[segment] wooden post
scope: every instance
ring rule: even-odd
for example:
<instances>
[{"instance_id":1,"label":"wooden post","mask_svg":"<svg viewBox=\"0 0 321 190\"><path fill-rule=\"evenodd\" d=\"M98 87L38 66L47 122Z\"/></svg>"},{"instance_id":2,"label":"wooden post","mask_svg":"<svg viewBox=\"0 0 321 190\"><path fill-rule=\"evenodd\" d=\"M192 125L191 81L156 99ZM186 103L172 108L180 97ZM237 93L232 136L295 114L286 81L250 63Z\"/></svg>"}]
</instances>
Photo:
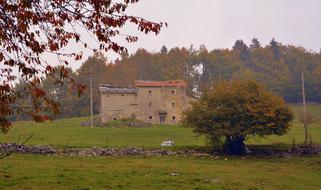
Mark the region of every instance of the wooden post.
<instances>
[{"instance_id":1,"label":"wooden post","mask_svg":"<svg viewBox=\"0 0 321 190\"><path fill-rule=\"evenodd\" d=\"M302 68L301 73L301 81L302 91L303 107L303 121L305 133L305 139L304 143L307 144L308 142L308 126L307 121L306 104L305 89L304 72Z\"/></svg>"},{"instance_id":2,"label":"wooden post","mask_svg":"<svg viewBox=\"0 0 321 190\"><path fill-rule=\"evenodd\" d=\"M90 71L91 69L90 74L90 106L91 122L91 128L93 128L93 124L94 126L93 121L93 71L91 66Z\"/></svg>"}]
</instances>

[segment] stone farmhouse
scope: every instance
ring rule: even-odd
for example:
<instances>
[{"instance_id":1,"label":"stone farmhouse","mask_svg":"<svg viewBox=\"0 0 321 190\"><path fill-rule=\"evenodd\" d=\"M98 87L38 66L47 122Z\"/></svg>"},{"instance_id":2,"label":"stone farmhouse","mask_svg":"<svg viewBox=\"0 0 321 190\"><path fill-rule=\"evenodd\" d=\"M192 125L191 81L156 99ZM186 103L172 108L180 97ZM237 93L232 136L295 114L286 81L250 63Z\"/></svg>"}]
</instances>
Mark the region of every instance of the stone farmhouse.
<instances>
[{"instance_id":1,"label":"stone farmhouse","mask_svg":"<svg viewBox=\"0 0 321 190\"><path fill-rule=\"evenodd\" d=\"M135 87L117 87L109 85L100 85L99 89L101 96L101 121L105 122L122 118L136 118L145 122L155 124L172 125L178 123L181 119L181 112L190 105L189 104L194 98L190 97L186 95L186 89L187 85L185 81L181 80L165 81L145 81L137 80L135 83Z\"/></svg>"}]
</instances>

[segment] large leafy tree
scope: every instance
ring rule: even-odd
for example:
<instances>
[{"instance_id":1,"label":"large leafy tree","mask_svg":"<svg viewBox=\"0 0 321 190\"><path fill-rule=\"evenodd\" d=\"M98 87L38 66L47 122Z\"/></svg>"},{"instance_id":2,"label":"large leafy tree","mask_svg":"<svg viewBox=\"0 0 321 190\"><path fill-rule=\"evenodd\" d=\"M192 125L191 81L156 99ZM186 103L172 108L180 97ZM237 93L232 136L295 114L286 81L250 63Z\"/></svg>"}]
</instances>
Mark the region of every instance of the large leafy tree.
<instances>
[{"instance_id":1,"label":"large leafy tree","mask_svg":"<svg viewBox=\"0 0 321 190\"><path fill-rule=\"evenodd\" d=\"M244 154L246 150L244 142L247 136L252 135L262 136L275 134L277 135L281 135L285 134L290 126L290 123L293 118L293 115L282 99L267 90L261 85L253 81L221 81L216 84L214 89L204 94L198 101L194 102L190 108L184 112L183 124L186 126L192 127L195 132L198 133L207 135L212 142L215 143L219 142L224 137L224 148L227 153L234 154Z\"/></svg>"},{"instance_id":2,"label":"large leafy tree","mask_svg":"<svg viewBox=\"0 0 321 190\"><path fill-rule=\"evenodd\" d=\"M76 92L69 88L68 85L68 79L65 78L65 79L62 84L64 85L57 85L56 82L55 78L51 76L47 76L42 82L42 86L45 90L47 97L57 102L59 102L60 111L59 116L55 115L47 115L51 117L51 118L56 117L60 117L64 116L66 117L71 116L71 115L74 111L70 105L74 104L78 99L79 98L76 94ZM67 74L73 78L75 78L75 74L70 67L65 70L69 73ZM60 70L59 66L54 70Z\"/></svg>"},{"instance_id":3,"label":"large leafy tree","mask_svg":"<svg viewBox=\"0 0 321 190\"><path fill-rule=\"evenodd\" d=\"M45 75L54 77L57 83L63 83L65 78L69 79L68 83L70 87L80 92L84 89L83 85L75 83L67 73L65 67L59 67L61 70L58 76L55 75L57 72L52 63L49 63L43 60L43 54L52 54L57 56L62 66L68 65L68 60L72 59L79 60L82 56L81 47L85 48L89 48L95 51L107 51L111 50L117 52L126 51L126 48L115 41L115 38L123 37L129 42L135 42L138 37L121 33L120 29L129 23L137 26L139 31L146 33L153 33L158 34L162 26L162 23L155 23L139 17L126 14L127 8L131 5L138 2L138 0L47 0L18 0L12 1L0 0L0 58L1 66L0 75L2 82L0 85L0 125L4 133L10 127L9 116L24 108L12 107L13 104L26 93L31 97L33 118L37 121L43 121L48 118L42 111L45 107L55 111L59 109L59 104L47 96L46 92L40 84ZM80 27L84 30L93 38L98 42L97 47L89 47L85 39L80 32ZM12 84L17 78L21 78L26 85L24 90L20 92L16 91ZM79 52L69 52L63 51L72 42L78 43Z\"/></svg>"},{"instance_id":4,"label":"large leafy tree","mask_svg":"<svg viewBox=\"0 0 321 190\"><path fill-rule=\"evenodd\" d=\"M90 79L92 76L93 82L93 104L94 114L98 114L99 112L100 103L99 84L105 83L103 81L104 74L105 76L107 72L107 60L102 56L104 55L100 54L97 53L87 59L77 71L78 75L75 77L77 82L85 85L89 88L86 89L81 97L75 99L75 103L77 104L77 107L72 108L79 113L78 116L86 115L90 115L90 110L88 105L90 104ZM78 105L83 105L81 106Z\"/></svg>"}]
</instances>

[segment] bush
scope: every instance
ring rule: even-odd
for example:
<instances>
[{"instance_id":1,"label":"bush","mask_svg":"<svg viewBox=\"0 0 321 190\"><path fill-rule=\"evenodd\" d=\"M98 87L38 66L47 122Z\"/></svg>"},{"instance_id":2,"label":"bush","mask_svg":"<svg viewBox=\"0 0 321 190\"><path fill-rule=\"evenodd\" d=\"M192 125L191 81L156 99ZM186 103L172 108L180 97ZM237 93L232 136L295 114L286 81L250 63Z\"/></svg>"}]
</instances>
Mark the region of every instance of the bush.
<instances>
[{"instance_id":1,"label":"bush","mask_svg":"<svg viewBox=\"0 0 321 190\"><path fill-rule=\"evenodd\" d=\"M223 137L224 141L224 150L230 154L243 154L247 151L244 142L247 135L257 135L262 136L275 134L277 135L281 135L285 134L290 126L290 123L293 119L293 115L290 109L285 104L282 98L279 97L270 92L263 86L254 81L221 81L216 84L213 89L203 94L199 100L193 103L190 108L183 112L183 118L182 122L184 126L191 127L193 128L194 132L207 135L213 145L219 142Z\"/></svg>"}]
</instances>

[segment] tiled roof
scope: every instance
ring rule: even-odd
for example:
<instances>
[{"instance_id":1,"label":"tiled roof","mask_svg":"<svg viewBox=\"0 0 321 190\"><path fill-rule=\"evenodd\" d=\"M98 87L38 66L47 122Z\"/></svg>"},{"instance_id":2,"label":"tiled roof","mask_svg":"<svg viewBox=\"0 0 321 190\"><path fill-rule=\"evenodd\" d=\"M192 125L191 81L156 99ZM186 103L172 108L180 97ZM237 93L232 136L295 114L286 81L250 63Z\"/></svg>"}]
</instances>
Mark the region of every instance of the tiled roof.
<instances>
[{"instance_id":1,"label":"tiled roof","mask_svg":"<svg viewBox=\"0 0 321 190\"><path fill-rule=\"evenodd\" d=\"M183 80L179 80L163 81L148 81L136 80L135 82L135 86L138 87L175 87L179 86L186 87L187 85L185 81Z\"/></svg>"},{"instance_id":2,"label":"tiled roof","mask_svg":"<svg viewBox=\"0 0 321 190\"><path fill-rule=\"evenodd\" d=\"M113 87L109 85L101 85L99 86L99 90L101 93L114 94L135 94L137 93L137 89L135 88L131 88L117 87Z\"/></svg>"}]
</instances>

